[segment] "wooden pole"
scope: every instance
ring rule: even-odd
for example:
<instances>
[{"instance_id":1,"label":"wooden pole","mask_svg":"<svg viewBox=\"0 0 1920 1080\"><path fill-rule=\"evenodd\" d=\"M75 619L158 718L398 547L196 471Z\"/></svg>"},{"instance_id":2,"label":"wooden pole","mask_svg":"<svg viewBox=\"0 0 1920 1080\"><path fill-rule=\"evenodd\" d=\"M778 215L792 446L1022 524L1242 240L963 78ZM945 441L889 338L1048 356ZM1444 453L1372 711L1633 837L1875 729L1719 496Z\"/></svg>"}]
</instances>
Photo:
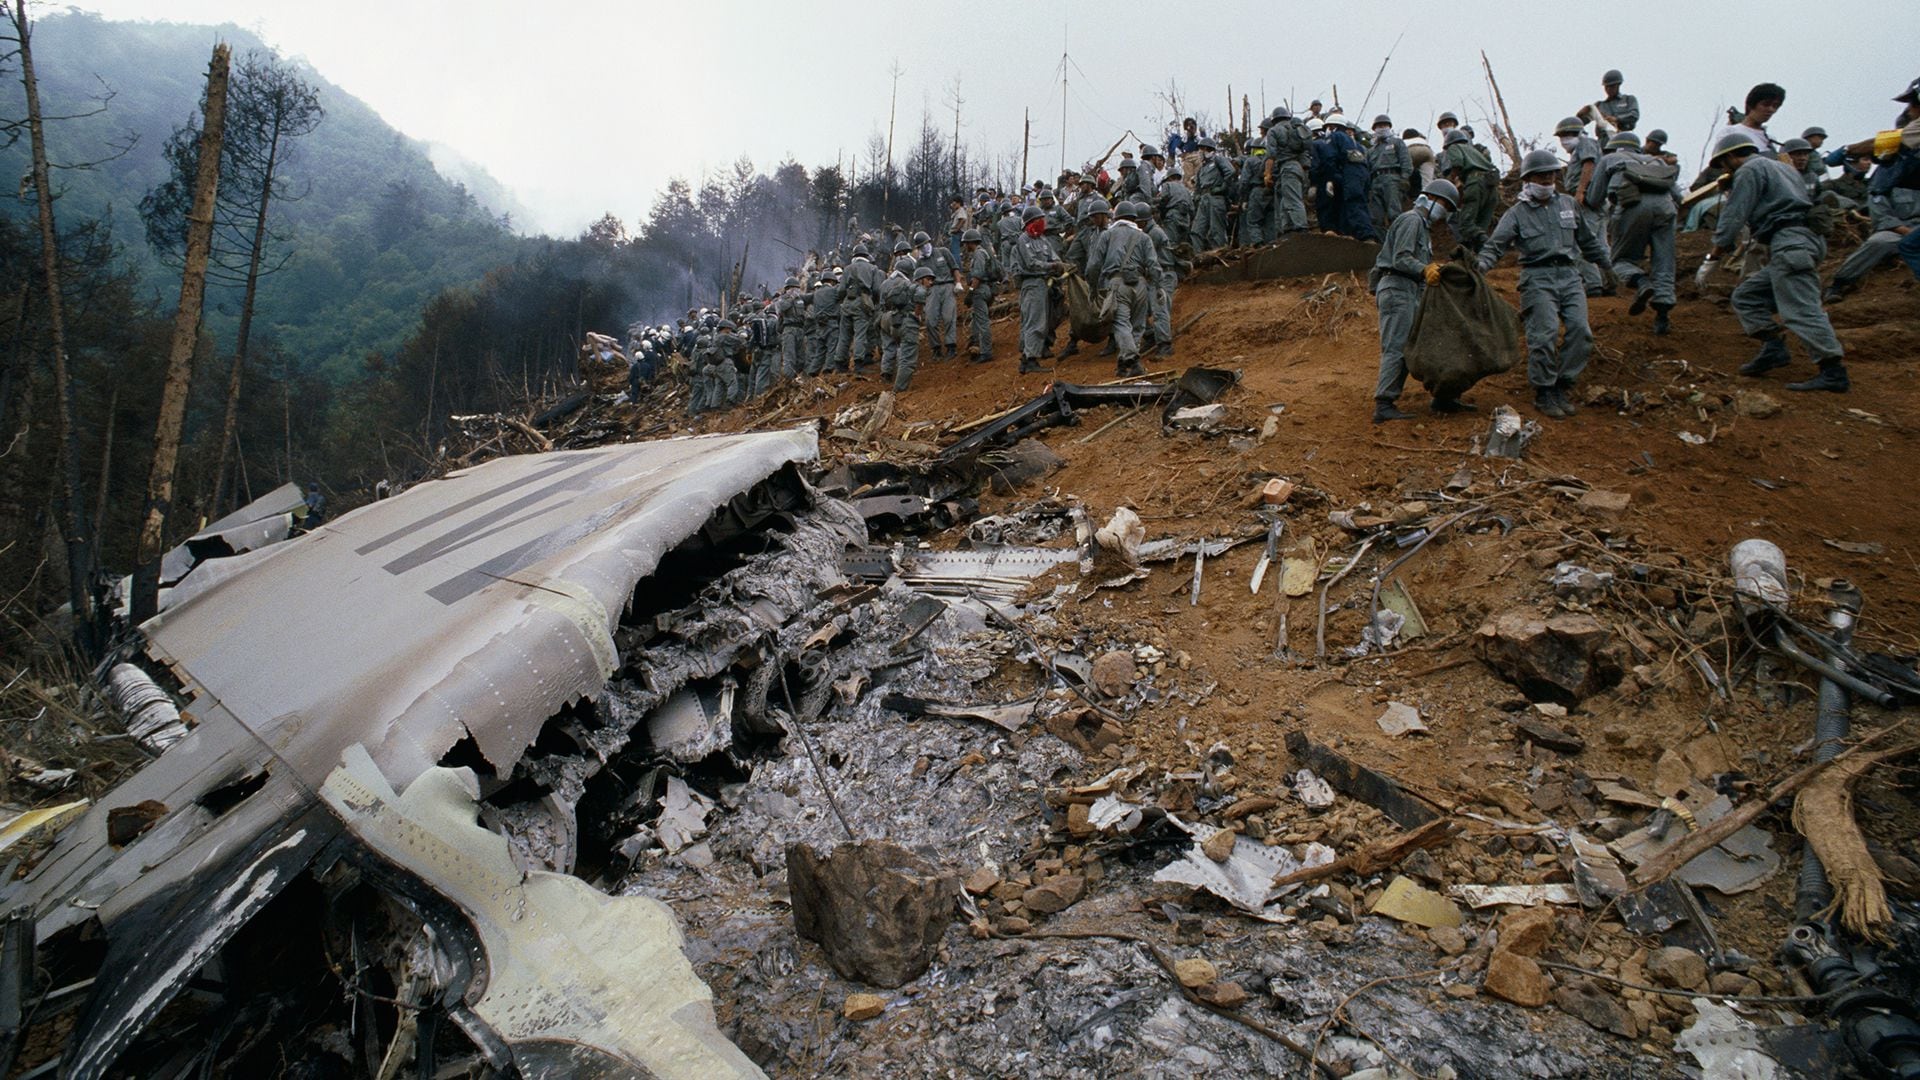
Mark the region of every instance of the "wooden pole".
<instances>
[{"instance_id":1,"label":"wooden pole","mask_svg":"<svg viewBox=\"0 0 1920 1080\"><path fill-rule=\"evenodd\" d=\"M1029 168L1029 157L1031 141L1031 124L1030 107L1023 109L1023 148L1021 162L1021 173L1020 186L1023 190L1030 181Z\"/></svg>"},{"instance_id":2,"label":"wooden pole","mask_svg":"<svg viewBox=\"0 0 1920 1080\"><path fill-rule=\"evenodd\" d=\"M214 47L207 77L207 89L179 304L174 320L166 378L162 390L144 518L139 537L131 607L132 622L138 623L156 613L160 566L168 514L171 508L180 439L202 312L223 140L231 49L224 42Z\"/></svg>"}]
</instances>

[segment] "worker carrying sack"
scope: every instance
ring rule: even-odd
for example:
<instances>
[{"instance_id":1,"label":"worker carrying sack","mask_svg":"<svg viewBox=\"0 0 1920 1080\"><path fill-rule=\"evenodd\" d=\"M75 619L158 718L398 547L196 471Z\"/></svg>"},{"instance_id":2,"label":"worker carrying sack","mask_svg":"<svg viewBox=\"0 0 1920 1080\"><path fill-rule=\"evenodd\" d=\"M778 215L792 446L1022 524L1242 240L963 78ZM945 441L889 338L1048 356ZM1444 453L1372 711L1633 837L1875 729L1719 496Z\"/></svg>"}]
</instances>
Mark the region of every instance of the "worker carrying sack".
<instances>
[{"instance_id":1,"label":"worker carrying sack","mask_svg":"<svg viewBox=\"0 0 1920 1080\"><path fill-rule=\"evenodd\" d=\"M1067 307L1071 334L1074 340L1086 342L1103 342L1109 337L1114 308L1111 298L1097 299L1086 279L1076 272L1063 275L1062 288Z\"/></svg>"},{"instance_id":2,"label":"worker carrying sack","mask_svg":"<svg viewBox=\"0 0 1920 1080\"><path fill-rule=\"evenodd\" d=\"M1496 293L1483 276L1461 263L1442 264L1439 283L1426 288L1416 313L1405 354L1408 373L1421 382L1438 401L1456 399L1483 378L1511 370L1525 352L1517 311Z\"/></svg>"}]
</instances>

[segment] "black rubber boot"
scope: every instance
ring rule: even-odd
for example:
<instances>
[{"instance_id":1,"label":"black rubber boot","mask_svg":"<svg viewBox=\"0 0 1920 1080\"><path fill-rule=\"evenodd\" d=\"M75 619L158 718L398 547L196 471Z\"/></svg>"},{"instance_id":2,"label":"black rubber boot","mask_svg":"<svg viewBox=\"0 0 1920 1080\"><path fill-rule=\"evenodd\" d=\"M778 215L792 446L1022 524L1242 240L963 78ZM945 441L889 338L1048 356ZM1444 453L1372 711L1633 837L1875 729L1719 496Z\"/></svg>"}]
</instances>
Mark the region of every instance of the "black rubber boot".
<instances>
[{"instance_id":1,"label":"black rubber boot","mask_svg":"<svg viewBox=\"0 0 1920 1080\"><path fill-rule=\"evenodd\" d=\"M1555 386L1554 391L1564 415L1571 417L1579 411L1579 407L1573 400L1571 395L1575 385L1570 382L1560 382Z\"/></svg>"},{"instance_id":2,"label":"black rubber boot","mask_svg":"<svg viewBox=\"0 0 1920 1080\"><path fill-rule=\"evenodd\" d=\"M1670 333L1671 325L1669 316L1671 309L1671 305L1655 305L1655 314L1652 325L1652 333L1657 336L1665 336Z\"/></svg>"},{"instance_id":3,"label":"black rubber boot","mask_svg":"<svg viewBox=\"0 0 1920 1080\"><path fill-rule=\"evenodd\" d=\"M1372 419L1372 423L1379 424L1399 420L1414 419L1413 414L1400 410L1396 405L1393 399L1376 399L1376 404Z\"/></svg>"},{"instance_id":4,"label":"black rubber boot","mask_svg":"<svg viewBox=\"0 0 1920 1080\"><path fill-rule=\"evenodd\" d=\"M1043 369L1040 363L1036 360L1030 357L1023 356L1019 366L1018 373L1023 374L1041 372Z\"/></svg>"},{"instance_id":5,"label":"black rubber boot","mask_svg":"<svg viewBox=\"0 0 1920 1080\"><path fill-rule=\"evenodd\" d=\"M1850 380L1843 363L1839 360L1829 360L1821 363L1817 374L1809 380L1787 384L1786 389L1793 391L1821 391L1843 393L1850 391Z\"/></svg>"},{"instance_id":6,"label":"black rubber boot","mask_svg":"<svg viewBox=\"0 0 1920 1080\"><path fill-rule=\"evenodd\" d=\"M1774 369L1788 365L1791 361L1791 357L1783 339L1777 335L1765 339L1759 351L1749 362L1738 369L1738 373L1743 376L1756 377Z\"/></svg>"},{"instance_id":7,"label":"black rubber boot","mask_svg":"<svg viewBox=\"0 0 1920 1080\"><path fill-rule=\"evenodd\" d=\"M1477 412L1477 407L1473 404L1462 401L1456 398L1436 398L1432 403L1431 408L1434 413L1445 414L1452 414Z\"/></svg>"},{"instance_id":8,"label":"black rubber boot","mask_svg":"<svg viewBox=\"0 0 1920 1080\"><path fill-rule=\"evenodd\" d=\"M1110 339L1106 345L1098 355L1100 357L1113 356L1118 354L1117 345Z\"/></svg>"},{"instance_id":9,"label":"black rubber boot","mask_svg":"<svg viewBox=\"0 0 1920 1080\"><path fill-rule=\"evenodd\" d=\"M1174 346L1170 343L1158 345L1152 353L1157 356L1166 357L1172 357L1174 354Z\"/></svg>"},{"instance_id":10,"label":"black rubber boot","mask_svg":"<svg viewBox=\"0 0 1920 1080\"><path fill-rule=\"evenodd\" d=\"M1132 359L1122 359L1116 363L1116 377L1126 377L1144 375L1146 370L1136 356Z\"/></svg>"},{"instance_id":11,"label":"black rubber boot","mask_svg":"<svg viewBox=\"0 0 1920 1080\"><path fill-rule=\"evenodd\" d=\"M1077 355L1079 351L1079 344L1077 340L1071 340L1067 346L1059 355L1059 359L1065 359Z\"/></svg>"},{"instance_id":12,"label":"black rubber boot","mask_svg":"<svg viewBox=\"0 0 1920 1080\"><path fill-rule=\"evenodd\" d=\"M1642 284L1637 290L1628 312L1631 316L1638 316L1645 310L1652 298L1653 290L1651 284Z\"/></svg>"},{"instance_id":13,"label":"black rubber boot","mask_svg":"<svg viewBox=\"0 0 1920 1080\"><path fill-rule=\"evenodd\" d=\"M1536 387L1533 405L1537 411L1552 419L1563 419L1567 416L1555 387Z\"/></svg>"}]
</instances>

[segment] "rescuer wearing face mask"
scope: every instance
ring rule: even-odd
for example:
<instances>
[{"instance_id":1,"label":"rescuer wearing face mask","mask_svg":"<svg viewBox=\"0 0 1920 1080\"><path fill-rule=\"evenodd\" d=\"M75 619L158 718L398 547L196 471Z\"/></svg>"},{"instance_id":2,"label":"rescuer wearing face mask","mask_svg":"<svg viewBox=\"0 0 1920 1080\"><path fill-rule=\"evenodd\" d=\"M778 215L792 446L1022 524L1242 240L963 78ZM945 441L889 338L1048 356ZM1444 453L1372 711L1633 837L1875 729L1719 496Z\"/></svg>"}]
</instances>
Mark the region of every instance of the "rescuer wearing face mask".
<instances>
[{"instance_id":1,"label":"rescuer wearing face mask","mask_svg":"<svg viewBox=\"0 0 1920 1080\"><path fill-rule=\"evenodd\" d=\"M1596 168L1602 156L1602 148L1599 141L1586 135L1579 118L1567 117L1556 126L1556 134L1563 150L1569 157L1566 188L1573 197L1577 211L1592 231L1606 244L1605 223L1600 213L1590 207L1587 200L1588 188L1595 178ZM1589 297L1605 295L1600 267L1583 261L1579 267L1583 284Z\"/></svg>"},{"instance_id":2,"label":"rescuer wearing face mask","mask_svg":"<svg viewBox=\"0 0 1920 1080\"><path fill-rule=\"evenodd\" d=\"M1439 281L1440 265L1432 260L1431 225L1444 221L1459 203L1459 190L1448 180L1435 180L1416 199L1413 208L1398 215L1389 225L1368 281L1378 307L1381 350L1373 423L1410 419L1412 415L1395 406L1407 379L1405 349L1425 285ZM1473 410L1473 406L1450 398L1434 400L1432 410L1443 413Z\"/></svg>"},{"instance_id":3,"label":"rescuer wearing face mask","mask_svg":"<svg viewBox=\"0 0 1920 1080\"><path fill-rule=\"evenodd\" d=\"M1535 390L1534 407L1549 418L1565 419L1577 411L1568 396L1586 366L1592 343L1585 289L1575 263L1580 257L1603 266L1609 261L1606 249L1575 207L1573 200L1556 186L1564 167L1552 150L1533 150L1523 158L1521 170L1523 188L1520 200L1502 215L1475 263L1482 274L1497 264L1509 248L1516 248L1521 267L1520 284L1521 304L1528 349L1528 377Z\"/></svg>"}]
</instances>

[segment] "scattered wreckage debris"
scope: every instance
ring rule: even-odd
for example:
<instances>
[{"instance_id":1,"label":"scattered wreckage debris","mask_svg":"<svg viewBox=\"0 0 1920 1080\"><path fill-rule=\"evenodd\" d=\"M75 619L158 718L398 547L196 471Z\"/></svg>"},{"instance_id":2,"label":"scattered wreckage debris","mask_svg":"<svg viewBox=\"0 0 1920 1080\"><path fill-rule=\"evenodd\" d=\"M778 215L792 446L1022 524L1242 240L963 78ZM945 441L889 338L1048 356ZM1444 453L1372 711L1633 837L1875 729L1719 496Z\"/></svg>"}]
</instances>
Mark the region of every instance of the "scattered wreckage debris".
<instances>
[{"instance_id":1,"label":"scattered wreckage debris","mask_svg":"<svg viewBox=\"0 0 1920 1080\"><path fill-rule=\"evenodd\" d=\"M1094 385L1081 385L1058 381L1050 384L1046 391L1025 404L961 427L967 433L939 452L937 460L947 462L961 460L996 444L1013 444L1051 426L1078 423L1078 411L1102 405L1141 406L1163 401L1163 422L1170 423L1180 409L1209 405L1238 381L1237 373L1197 367L1187 369L1175 383L1142 383L1126 381Z\"/></svg>"}]
</instances>

